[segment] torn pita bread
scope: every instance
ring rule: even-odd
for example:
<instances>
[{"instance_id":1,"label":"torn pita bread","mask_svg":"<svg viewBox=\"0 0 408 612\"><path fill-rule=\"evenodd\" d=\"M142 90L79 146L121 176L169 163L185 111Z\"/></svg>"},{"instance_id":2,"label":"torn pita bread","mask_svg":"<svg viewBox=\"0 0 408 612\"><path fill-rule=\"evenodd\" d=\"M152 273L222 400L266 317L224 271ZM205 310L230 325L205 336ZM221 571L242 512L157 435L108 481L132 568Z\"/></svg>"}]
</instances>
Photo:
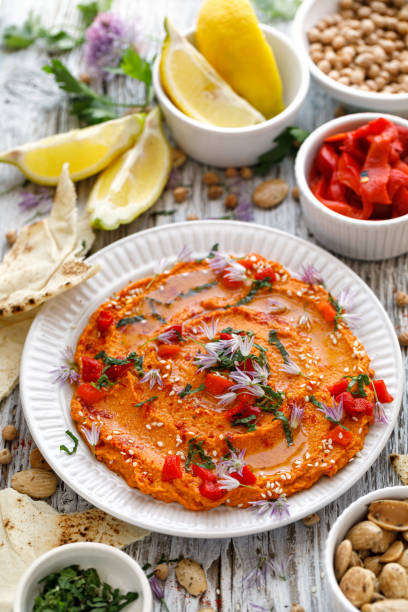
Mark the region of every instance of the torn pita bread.
<instances>
[{"instance_id":1,"label":"torn pita bread","mask_svg":"<svg viewBox=\"0 0 408 612\"><path fill-rule=\"evenodd\" d=\"M391 463L395 471L403 483L404 485L408 485L408 454L390 454L389 457Z\"/></svg>"},{"instance_id":2,"label":"torn pita bread","mask_svg":"<svg viewBox=\"0 0 408 612\"><path fill-rule=\"evenodd\" d=\"M11 612L15 590L21 575L34 560L48 550L67 543L82 541L91 541L103 543L121 548L145 537L149 532L116 519L97 509L71 514L60 514L44 501L34 501L29 497L9 488L0 491L0 612Z\"/></svg>"},{"instance_id":3,"label":"torn pita bread","mask_svg":"<svg viewBox=\"0 0 408 612\"><path fill-rule=\"evenodd\" d=\"M82 261L93 242L94 236L86 214L77 221L76 195L66 167L64 167L58 186L53 208L49 217L30 226L23 227L16 242L0 264L0 401L9 394L17 383L23 346L31 323L43 302L91 277L99 270L99 266L92 266Z\"/></svg>"},{"instance_id":4,"label":"torn pita bread","mask_svg":"<svg viewBox=\"0 0 408 612\"><path fill-rule=\"evenodd\" d=\"M0 265L0 319L8 318L18 313L25 312L66 290L93 276L99 268L81 261L76 254L81 247L78 243L78 220L75 189L69 176L67 165L64 165L58 184L54 203L49 217L21 229L17 240Z\"/></svg>"}]
</instances>

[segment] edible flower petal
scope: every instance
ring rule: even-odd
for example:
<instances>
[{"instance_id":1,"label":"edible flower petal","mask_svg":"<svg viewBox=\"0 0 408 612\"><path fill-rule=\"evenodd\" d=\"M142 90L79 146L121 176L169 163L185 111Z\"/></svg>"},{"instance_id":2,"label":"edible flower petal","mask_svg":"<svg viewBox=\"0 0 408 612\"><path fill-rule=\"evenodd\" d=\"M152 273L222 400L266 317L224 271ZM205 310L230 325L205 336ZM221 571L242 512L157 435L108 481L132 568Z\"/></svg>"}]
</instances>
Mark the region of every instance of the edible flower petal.
<instances>
[{"instance_id":1,"label":"edible flower petal","mask_svg":"<svg viewBox=\"0 0 408 612\"><path fill-rule=\"evenodd\" d=\"M385 411L384 407L380 402L376 401L374 405L374 422L376 423L383 424L387 424L389 423L389 419Z\"/></svg>"},{"instance_id":2,"label":"edible flower petal","mask_svg":"<svg viewBox=\"0 0 408 612\"><path fill-rule=\"evenodd\" d=\"M320 401L322 408L318 407L317 410L323 413L325 417L333 422L339 423L342 420L344 411L343 410L343 399L342 397L337 405L335 398L333 396L332 401L332 406L327 405Z\"/></svg>"},{"instance_id":3,"label":"edible flower petal","mask_svg":"<svg viewBox=\"0 0 408 612\"><path fill-rule=\"evenodd\" d=\"M162 380L160 372L158 369L152 369L145 373L145 374L141 380L142 384L144 382L149 382L150 388L151 390L157 383L159 387L162 387Z\"/></svg>"},{"instance_id":4,"label":"edible flower petal","mask_svg":"<svg viewBox=\"0 0 408 612\"><path fill-rule=\"evenodd\" d=\"M303 415L305 409L304 405L303 407L298 405L297 403L293 403L291 408L290 423L290 427L294 430L300 425Z\"/></svg>"},{"instance_id":5,"label":"edible flower petal","mask_svg":"<svg viewBox=\"0 0 408 612\"><path fill-rule=\"evenodd\" d=\"M302 281L308 284L317 284L324 285L324 281L320 273L314 265L305 265L307 266L302 266L301 270L302 272L300 277Z\"/></svg>"},{"instance_id":6,"label":"edible flower petal","mask_svg":"<svg viewBox=\"0 0 408 612\"><path fill-rule=\"evenodd\" d=\"M258 515L262 515L267 514L271 518L275 516L278 518L282 518L284 516L290 516L290 511L289 506L286 495L282 495L275 500L261 500L253 502L249 502L251 509Z\"/></svg>"},{"instance_id":7,"label":"edible flower petal","mask_svg":"<svg viewBox=\"0 0 408 612\"><path fill-rule=\"evenodd\" d=\"M301 370L297 364L289 357L279 370L292 375L299 375L301 374Z\"/></svg>"},{"instance_id":8,"label":"edible flower petal","mask_svg":"<svg viewBox=\"0 0 408 612\"><path fill-rule=\"evenodd\" d=\"M221 406L225 406L228 405L236 400L237 396L236 392L230 391L220 395L216 396L216 397L219 401Z\"/></svg>"},{"instance_id":9,"label":"edible flower petal","mask_svg":"<svg viewBox=\"0 0 408 612\"><path fill-rule=\"evenodd\" d=\"M223 489L229 491L239 487L241 483L235 478L226 473L223 473L220 478L219 476L218 483L222 490Z\"/></svg>"},{"instance_id":10,"label":"edible flower petal","mask_svg":"<svg viewBox=\"0 0 408 612\"><path fill-rule=\"evenodd\" d=\"M200 327L199 327L203 334L204 335L210 340L211 340L216 336L219 319L211 319L211 320L208 325L204 320L201 324Z\"/></svg>"},{"instance_id":11,"label":"edible flower petal","mask_svg":"<svg viewBox=\"0 0 408 612\"><path fill-rule=\"evenodd\" d=\"M100 436L101 424L97 425L93 422L90 430L83 426L80 427L81 432L83 433L86 439L89 444L93 449L93 453L95 456L95 448L99 441Z\"/></svg>"},{"instance_id":12,"label":"edible flower petal","mask_svg":"<svg viewBox=\"0 0 408 612\"><path fill-rule=\"evenodd\" d=\"M53 377L53 382L56 383L57 382L62 383L68 381L72 384L78 383L79 379L79 374L74 359L74 352L72 347L66 346L62 352L61 350L61 354L63 361L62 365L61 365L49 372Z\"/></svg>"},{"instance_id":13,"label":"edible flower petal","mask_svg":"<svg viewBox=\"0 0 408 612\"><path fill-rule=\"evenodd\" d=\"M246 272L246 268L240 264L236 262L232 262L225 268L224 273L225 277L230 281L235 282L244 282L247 278Z\"/></svg>"},{"instance_id":14,"label":"edible flower petal","mask_svg":"<svg viewBox=\"0 0 408 612\"><path fill-rule=\"evenodd\" d=\"M194 258L193 251L190 246L184 245L180 252L178 253L177 257L177 261L182 262L188 262L193 260Z\"/></svg>"}]
</instances>

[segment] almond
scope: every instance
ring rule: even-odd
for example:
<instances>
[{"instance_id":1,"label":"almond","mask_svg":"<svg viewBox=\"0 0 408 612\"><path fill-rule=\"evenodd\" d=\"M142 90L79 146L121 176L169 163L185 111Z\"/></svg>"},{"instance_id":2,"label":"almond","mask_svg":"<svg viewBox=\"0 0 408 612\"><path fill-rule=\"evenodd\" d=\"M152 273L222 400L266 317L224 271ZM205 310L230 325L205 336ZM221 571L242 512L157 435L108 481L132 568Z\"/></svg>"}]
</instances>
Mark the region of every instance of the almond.
<instances>
[{"instance_id":1,"label":"almond","mask_svg":"<svg viewBox=\"0 0 408 612\"><path fill-rule=\"evenodd\" d=\"M197 597L207 590L207 582L206 575L202 567L195 561L188 559L182 559L177 565L175 571L176 578L180 585L190 594Z\"/></svg>"},{"instance_id":2,"label":"almond","mask_svg":"<svg viewBox=\"0 0 408 612\"><path fill-rule=\"evenodd\" d=\"M41 499L49 497L56 491L57 483L57 478L54 473L43 469L37 469L35 468L18 472L13 475L11 481L11 487L21 493L26 494L35 499Z\"/></svg>"},{"instance_id":3,"label":"almond","mask_svg":"<svg viewBox=\"0 0 408 612\"><path fill-rule=\"evenodd\" d=\"M269 209L275 207L285 199L288 193L288 184L282 179L271 179L263 182L258 185L253 192L252 197L252 201L257 206L264 209Z\"/></svg>"},{"instance_id":4,"label":"almond","mask_svg":"<svg viewBox=\"0 0 408 612\"><path fill-rule=\"evenodd\" d=\"M52 469L43 457L38 448L35 448L31 451L30 456L30 463L32 467L33 468L37 468L52 471Z\"/></svg>"},{"instance_id":5,"label":"almond","mask_svg":"<svg viewBox=\"0 0 408 612\"><path fill-rule=\"evenodd\" d=\"M180 149L176 148L172 148L172 163L174 168L178 168L182 166L183 166L187 159L187 157L185 153Z\"/></svg>"}]
</instances>

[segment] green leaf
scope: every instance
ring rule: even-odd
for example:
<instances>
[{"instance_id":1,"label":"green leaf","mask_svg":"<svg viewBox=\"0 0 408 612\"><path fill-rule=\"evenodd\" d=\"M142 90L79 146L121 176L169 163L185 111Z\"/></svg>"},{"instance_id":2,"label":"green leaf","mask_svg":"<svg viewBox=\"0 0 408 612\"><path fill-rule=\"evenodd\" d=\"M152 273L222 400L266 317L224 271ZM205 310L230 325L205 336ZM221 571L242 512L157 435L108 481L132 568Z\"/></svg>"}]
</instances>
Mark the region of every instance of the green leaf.
<instances>
[{"instance_id":1,"label":"green leaf","mask_svg":"<svg viewBox=\"0 0 408 612\"><path fill-rule=\"evenodd\" d=\"M110 72L116 74L128 76L141 82L145 85L145 95L144 106L147 106L153 100L152 73L152 65L155 58L149 61L141 57L136 50L130 47L124 51L119 67L111 67L104 69Z\"/></svg>"},{"instance_id":2,"label":"green leaf","mask_svg":"<svg viewBox=\"0 0 408 612\"><path fill-rule=\"evenodd\" d=\"M150 398L135 404L134 403L134 407L140 407L145 404L149 403L157 399L159 397L157 396L152 396Z\"/></svg>"},{"instance_id":3,"label":"green leaf","mask_svg":"<svg viewBox=\"0 0 408 612\"><path fill-rule=\"evenodd\" d=\"M25 49L32 45L42 32L43 28L40 16L34 14L31 10L28 16L21 26L13 25L6 27L3 33L3 43L6 49L11 50Z\"/></svg>"},{"instance_id":4,"label":"green leaf","mask_svg":"<svg viewBox=\"0 0 408 612\"><path fill-rule=\"evenodd\" d=\"M205 390L205 386L203 382L199 387L193 389L190 383L187 383L187 384L183 390L178 394L180 398L184 398L185 396L197 393Z\"/></svg>"},{"instance_id":5,"label":"green leaf","mask_svg":"<svg viewBox=\"0 0 408 612\"><path fill-rule=\"evenodd\" d=\"M63 52L71 50L75 48L84 42L84 38L82 36L78 38L73 36L64 30L53 33L49 31L44 30L42 37L44 39L46 46L46 50L51 53Z\"/></svg>"},{"instance_id":6,"label":"green leaf","mask_svg":"<svg viewBox=\"0 0 408 612\"><path fill-rule=\"evenodd\" d=\"M243 418L242 413L239 413L235 415L231 421L232 426L238 426L242 425L247 427L248 432L257 430L256 429L256 419L257 419L256 415L252 415L244 417Z\"/></svg>"},{"instance_id":7,"label":"green leaf","mask_svg":"<svg viewBox=\"0 0 408 612\"><path fill-rule=\"evenodd\" d=\"M338 327L338 323L341 318L343 313L343 309L342 308L334 297L329 293L328 295L329 299L329 301L332 305L336 311L336 315L334 321L334 330L337 331Z\"/></svg>"},{"instance_id":8,"label":"green leaf","mask_svg":"<svg viewBox=\"0 0 408 612\"><path fill-rule=\"evenodd\" d=\"M74 443L74 445L73 449L69 450L65 445L60 445L60 451L66 452L69 456L70 455L74 454L77 450L78 445L79 441L77 437L69 430L66 430L66 435L69 436Z\"/></svg>"},{"instance_id":9,"label":"green leaf","mask_svg":"<svg viewBox=\"0 0 408 612\"><path fill-rule=\"evenodd\" d=\"M361 374L351 377L345 377L351 379L347 387L347 391L352 393L353 396L362 397L368 396L365 390L364 385L370 385L370 377L366 374ZM357 391L352 390L355 386L357 384Z\"/></svg>"},{"instance_id":10,"label":"green leaf","mask_svg":"<svg viewBox=\"0 0 408 612\"><path fill-rule=\"evenodd\" d=\"M278 19L285 20L292 20L297 10L301 3L301 0L254 0L256 6L262 14L263 17L270 20Z\"/></svg>"},{"instance_id":11,"label":"green leaf","mask_svg":"<svg viewBox=\"0 0 408 612\"><path fill-rule=\"evenodd\" d=\"M105 373L102 373L102 374L98 379L96 382L91 382L90 384L97 389L100 390L103 388L109 388L114 386L116 382L112 382Z\"/></svg>"},{"instance_id":12,"label":"green leaf","mask_svg":"<svg viewBox=\"0 0 408 612\"><path fill-rule=\"evenodd\" d=\"M265 153L258 158L258 162L254 168L255 175L264 175L276 164L280 162L287 156L294 157L301 143L306 139L310 132L294 126L289 126L279 135L274 140L275 146L269 151Z\"/></svg>"},{"instance_id":13,"label":"green leaf","mask_svg":"<svg viewBox=\"0 0 408 612\"><path fill-rule=\"evenodd\" d=\"M136 316L129 317L125 317L119 320L116 324L116 328L120 328L128 325L146 320L144 316L140 315L134 315Z\"/></svg>"},{"instance_id":14,"label":"green leaf","mask_svg":"<svg viewBox=\"0 0 408 612\"><path fill-rule=\"evenodd\" d=\"M206 259L210 259L214 258L215 253L219 250L219 243L215 243L211 248L208 254L208 255L203 258L199 259L196 259L196 263L200 263Z\"/></svg>"},{"instance_id":15,"label":"green leaf","mask_svg":"<svg viewBox=\"0 0 408 612\"><path fill-rule=\"evenodd\" d=\"M270 330L269 334L268 335L268 341L271 345L275 345L278 349L282 356L285 364L288 363L289 358L289 353L279 339L276 330Z\"/></svg>"},{"instance_id":16,"label":"green leaf","mask_svg":"<svg viewBox=\"0 0 408 612\"><path fill-rule=\"evenodd\" d=\"M187 458L185 464L185 469L188 471L192 462L199 466L209 470L215 469L215 465L211 457L207 455L202 447L204 441L197 441L197 437L194 437L188 440L188 451ZM196 460L197 455L202 463L198 463Z\"/></svg>"},{"instance_id":17,"label":"green leaf","mask_svg":"<svg viewBox=\"0 0 408 612\"><path fill-rule=\"evenodd\" d=\"M99 12L106 12L111 8L112 0L95 0L86 4L78 4L77 8L81 13L83 22L86 28L91 25L95 18Z\"/></svg>"},{"instance_id":18,"label":"green leaf","mask_svg":"<svg viewBox=\"0 0 408 612\"><path fill-rule=\"evenodd\" d=\"M247 295L242 298L235 303L234 306L239 306L247 304L252 301L253 298L257 295L260 290L264 288L268 288L272 289L272 280L268 277L263 279L259 280L258 279L253 281L250 290ZM230 304L224 307L227 308L232 306Z\"/></svg>"}]
</instances>

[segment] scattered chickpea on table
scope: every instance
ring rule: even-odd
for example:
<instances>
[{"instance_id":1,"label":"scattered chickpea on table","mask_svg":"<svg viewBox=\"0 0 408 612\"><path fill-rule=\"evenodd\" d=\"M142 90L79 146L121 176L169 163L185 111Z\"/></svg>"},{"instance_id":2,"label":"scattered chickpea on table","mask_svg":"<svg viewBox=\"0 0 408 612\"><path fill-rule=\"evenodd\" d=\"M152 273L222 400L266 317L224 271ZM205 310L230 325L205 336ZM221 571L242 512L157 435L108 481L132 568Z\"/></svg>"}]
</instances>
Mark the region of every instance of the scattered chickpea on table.
<instances>
[{"instance_id":1,"label":"scattered chickpea on table","mask_svg":"<svg viewBox=\"0 0 408 612\"><path fill-rule=\"evenodd\" d=\"M379 0L339 0L339 12L323 18L308 31L310 57L320 70L332 79L347 86L365 91L383 93L408 93L408 4L403 0L390 0L386 2Z\"/></svg>"}]
</instances>

